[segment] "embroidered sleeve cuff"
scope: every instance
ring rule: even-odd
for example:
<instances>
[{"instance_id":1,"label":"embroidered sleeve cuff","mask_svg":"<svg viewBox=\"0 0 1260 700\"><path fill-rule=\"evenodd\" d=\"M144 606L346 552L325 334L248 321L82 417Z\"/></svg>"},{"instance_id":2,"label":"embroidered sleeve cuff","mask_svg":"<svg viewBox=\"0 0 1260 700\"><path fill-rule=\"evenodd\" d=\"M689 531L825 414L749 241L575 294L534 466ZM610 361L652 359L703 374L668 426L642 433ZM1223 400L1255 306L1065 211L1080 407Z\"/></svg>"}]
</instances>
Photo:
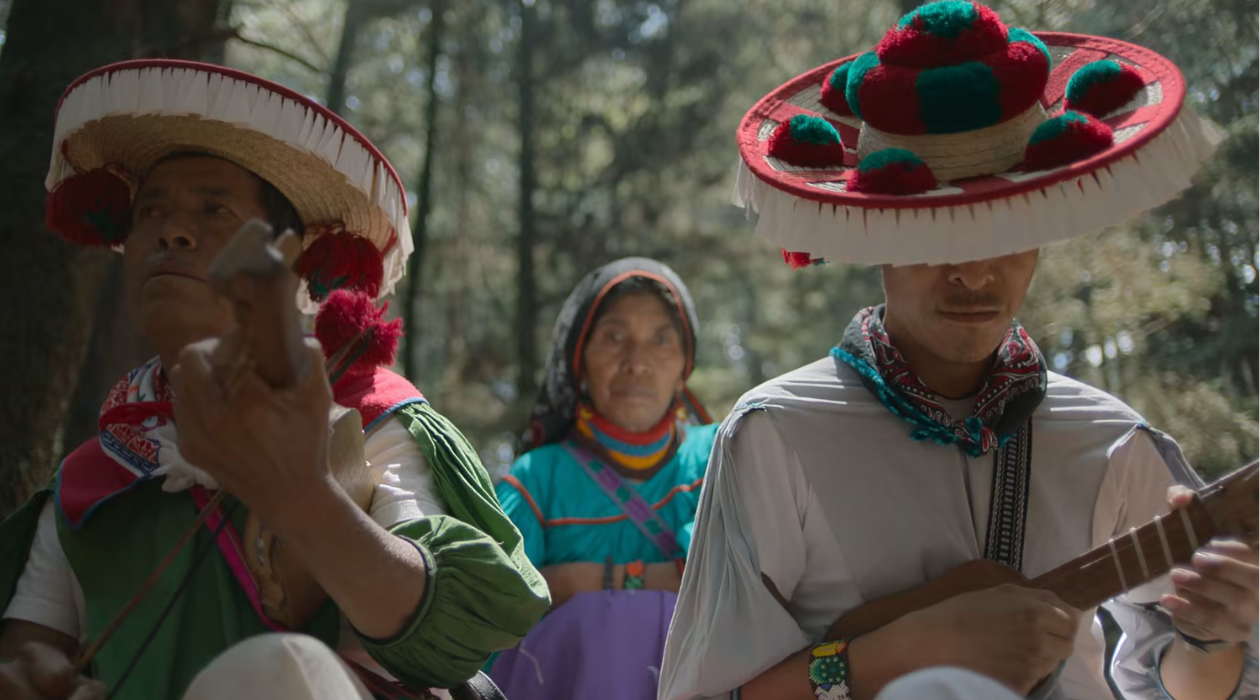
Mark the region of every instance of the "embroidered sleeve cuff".
<instances>
[{"instance_id":1,"label":"embroidered sleeve cuff","mask_svg":"<svg viewBox=\"0 0 1260 700\"><path fill-rule=\"evenodd\" d=\"M361 637L365 647L374 659L410 688L452 688L477 674L492 652L514 646L541 617L549 603L545 594L540 595L493 540L469 525L446 515L413 520L394 528L393 533L411 542L420 552L426 564L426 591L411 622L394 638L380 640Z\"/></svg>"}]
</instances>

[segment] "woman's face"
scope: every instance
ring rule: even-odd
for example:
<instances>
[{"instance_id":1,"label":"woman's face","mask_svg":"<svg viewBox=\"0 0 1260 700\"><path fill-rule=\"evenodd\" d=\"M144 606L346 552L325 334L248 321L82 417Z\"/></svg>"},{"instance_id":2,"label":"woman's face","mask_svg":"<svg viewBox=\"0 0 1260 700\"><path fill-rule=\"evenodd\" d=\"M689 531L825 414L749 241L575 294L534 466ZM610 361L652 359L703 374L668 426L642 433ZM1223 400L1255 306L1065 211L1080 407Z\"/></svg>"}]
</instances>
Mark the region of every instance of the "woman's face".
<instances>
[{"instance_id":1,"label":"woman's face","mask_svg":"<svg viewBox=\"0 0 1260 700\"><path fill-rule=\"evenodd\" d=\"M655 426L663 417L683 387L683 374L686 362L682 339L664 300L653 293L631 293L617 299L602 313L587 337L582 357L582 377L586 384L589 397L596 411L622 429L632 432L644 432Z\"/></svg>"}]
</instances>

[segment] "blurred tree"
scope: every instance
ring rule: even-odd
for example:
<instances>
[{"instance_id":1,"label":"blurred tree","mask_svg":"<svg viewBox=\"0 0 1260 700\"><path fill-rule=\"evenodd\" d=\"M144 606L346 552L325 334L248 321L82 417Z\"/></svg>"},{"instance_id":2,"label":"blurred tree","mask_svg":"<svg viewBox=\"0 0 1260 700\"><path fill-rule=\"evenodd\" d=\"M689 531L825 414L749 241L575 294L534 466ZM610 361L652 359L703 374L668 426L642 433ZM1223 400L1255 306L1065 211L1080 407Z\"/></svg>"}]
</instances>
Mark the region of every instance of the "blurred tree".
<instances>
[{"instance_id":1,"label":"blurred tree","mask_svg":"<svg viewBox=\"0 0 1260 700\"><path fill-rule=\"evenodd\" d=\"M11 0L0 58L0 154L6 165L0 180L0 242L6 253L0 257L0 290L8 300L20 301L26 313L13 313L0 331L0 351L7 357L0 374L7 395L0 412L0 516L18 506L30 491L48 478L63 447L62 425L67 405L80 375L95 316L112 327L121 313L94 303L115 261L109 251L87 250L66 244L43 229L43 181L46 174L57 100L73 79L93 68L126 58L205 52L214 43L210 36L218 9L217 0L195 0L82 3L69 0ZM114 286L103 291L118 298L116 274Z\"/></svg>"}]
</instances>

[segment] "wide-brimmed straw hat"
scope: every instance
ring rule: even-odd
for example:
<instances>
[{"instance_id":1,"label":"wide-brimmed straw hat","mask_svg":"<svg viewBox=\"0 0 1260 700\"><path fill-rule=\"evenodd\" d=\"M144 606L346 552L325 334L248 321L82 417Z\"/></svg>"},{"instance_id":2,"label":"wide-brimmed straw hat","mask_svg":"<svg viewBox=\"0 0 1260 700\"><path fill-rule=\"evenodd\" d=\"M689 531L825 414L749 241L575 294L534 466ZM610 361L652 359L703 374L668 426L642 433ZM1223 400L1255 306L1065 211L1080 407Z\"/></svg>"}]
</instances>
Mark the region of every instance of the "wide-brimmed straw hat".
<instances>
[{"instance_id":1,"label":"wide-brimmed straw hat","mask_svg":"<svg viewBox=\"0 0 1260 700\"><path fill-rule=\"evenodd\" d=\"M825 259L867 264L946 264L988 259L1099 231L1169 200L1191 184L1190 179L1221 139L1218 133L1184 104L1186 85L1176 65L1153 51L1114 39L1062 33L1034 33L1004 26L993 9L966 0L946 0L923 6L901 19L872 51L819 66L774 90L747 113L737 132L741 159L734 200L759 216L756 234L783 249L785 258L795 268Z\"/></svg>"},{"instance_id":2,"label":"wide-brimmed straw hat","mask_svg":"<svg viewBox=\"0 0 1260 700\"><path fill-rule=\"evenodd\" d=\"M365 137L333 112L293 90L242 72L210 64L171 60L136 60L104 66L79 78L67 89L58 106L51 164L47 178L47 227L80 244L123 246L136 185L166 154L200 151L232 161L272 184L293 204L306 227L303 254L296 265L317 301L335 288L350 288L377 297L390 293L405 271L405 262L412 250L404 188L389 162Z\"/></svg>"}]
</instances>

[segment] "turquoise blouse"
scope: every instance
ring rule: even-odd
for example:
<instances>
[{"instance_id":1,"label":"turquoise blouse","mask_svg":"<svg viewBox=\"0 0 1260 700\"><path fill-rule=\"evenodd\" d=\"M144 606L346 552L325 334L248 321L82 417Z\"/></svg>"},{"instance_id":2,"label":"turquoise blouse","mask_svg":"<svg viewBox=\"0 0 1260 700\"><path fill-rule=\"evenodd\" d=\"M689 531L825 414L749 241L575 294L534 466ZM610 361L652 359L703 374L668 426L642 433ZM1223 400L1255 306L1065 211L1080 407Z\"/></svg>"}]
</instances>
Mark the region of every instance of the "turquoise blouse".
<instances>
[{"instance_id":1,"label":"turquoise blouse","mask_svg":"<svg viewBox=\"0 0 1260 700\"><path fill-rule=\"evenodd\" d=\"M609 555L617 565L639 560L649 563L666 562L666 558L558 443L537 448L520 457L495 488L505 512L523 535L527 557L535 567L582 562L603 562ZM688 551L702 483L718 424L705 426L687 426L685 439L670 462L649 480L639 483L628 481L674 531L683 555Z\"/></svg>"}]
</instances>

